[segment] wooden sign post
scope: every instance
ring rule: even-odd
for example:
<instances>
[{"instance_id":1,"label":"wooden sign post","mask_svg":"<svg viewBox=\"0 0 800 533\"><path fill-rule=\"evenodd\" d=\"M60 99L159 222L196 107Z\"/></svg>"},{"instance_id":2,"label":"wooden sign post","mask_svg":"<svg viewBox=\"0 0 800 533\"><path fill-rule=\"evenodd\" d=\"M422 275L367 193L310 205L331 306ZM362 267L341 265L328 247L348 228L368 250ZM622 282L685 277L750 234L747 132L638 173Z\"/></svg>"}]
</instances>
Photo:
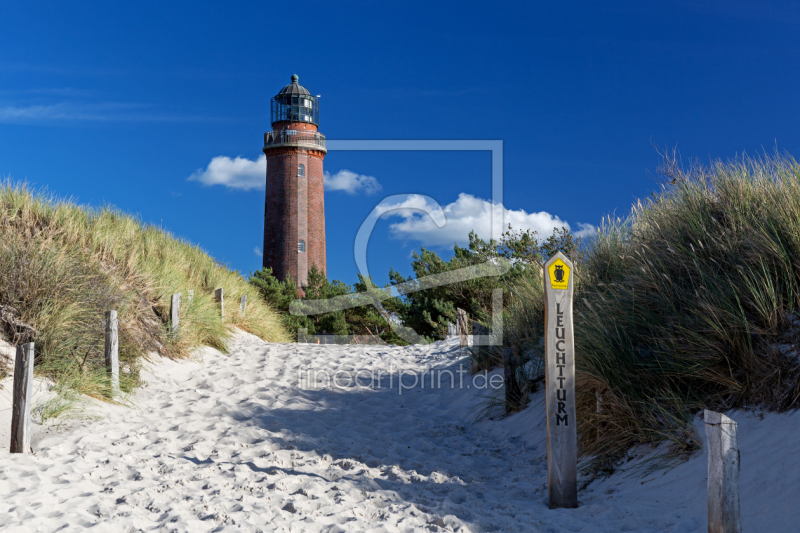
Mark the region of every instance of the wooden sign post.
<instances>
[{"instance_id":1,"label":"wooden sign post","mask_svg":"<svg viewBox=\"0 0 800 533\"><path fill-rule=\"evenodd\" d=\"M573 324L573 302L574 266L561 252L557 252L544 266L545 306L545 329L547 436L549 508L574 508L578 507L577 490L577 446L575 388L575 370Z\"/></svg>"}]
</instances>

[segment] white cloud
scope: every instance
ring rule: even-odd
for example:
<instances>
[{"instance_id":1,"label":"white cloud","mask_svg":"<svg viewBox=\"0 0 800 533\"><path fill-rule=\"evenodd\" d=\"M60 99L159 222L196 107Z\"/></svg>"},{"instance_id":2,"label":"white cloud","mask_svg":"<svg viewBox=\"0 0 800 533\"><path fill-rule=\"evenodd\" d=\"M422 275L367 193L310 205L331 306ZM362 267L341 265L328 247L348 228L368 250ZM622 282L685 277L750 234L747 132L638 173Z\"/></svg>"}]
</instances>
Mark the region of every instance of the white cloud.
<instances>
[{"instance_id":1,"label":"white cloud","mask_svg":"<svg viewBox=\"0 0 800 533\"><path fill-rule=\"evenodd\" d=\"M107 102L84 103L78 102L60 102L52 104L10 105L0 106L0 123L19 124L33 123L47 121L116 121L139 122L171 122L216 121L212 118L192 115L176 115L163 112L153 106L133 103Z\"/></svg>"},{"instance_id":2,"label":"white cloud","mask_svg":"<svg viewBox=\"0 0 800 533\"><path fill-rule=\"evenodd\" d=\"M221 185L240 190L264 190L266 185L266 156L262 154L256 161L241 157L232 158L225 156L214 157L205 169L197 169L187 180L192 181L197 181L205 185ZM352 196L359 193L374 194L382 188L375 177L357 174L348 170L342 170L332 175L325 171L323 177L325 191L343 191Z\"/></svg>"},{"instance_id":3,"label":"white cloud","mask_svg":"<svg viewBox=\"0 0 800 533\"><path fill-rule=\"evenodd\" d=\"M580 229L574 232L575 236L585 237L587 238L596 235L599 230L597 226L591 224L585 223L577 223Z\"/></svg>"},{"instance_id":4,"label":"white cloud","mask_svg":"<svg viewBox=\"0 0 800 533\"><path fill-rule=\"evenodd\" d=\"M404 201L379 207L379 211L389 217L399 217L403 220L391 224L389 228L391 236L398 239L419 241L425 246L452 246L455 241L461 245L468 243L468 234L474 230L480 238L489 239L491 232L491 202L462 192L456 201L443 207L446 221L443 227L439 227L429 215L420 213L419 209L434 213L437 209L420 195L408 195ZM516 230L532 230L537 232L540 238L548 238L552 233L554 228L564 227L570 230L570 225L559 218L546 212L529 213L523 210L509 210L501 207L504 211L504 220L506 227L509 223ZM594 229L591 225L578 223L580 234L587 233Z\"/></svg>"},{"instance_id":5,"label":"white cloud","mask_svg":"<svg viewBox=\"0 0 800 533\"><path fill-rule=\"evenodd\" d=\"M381 190L381 186L375 177L357 174L348 170L343 169L331 176L326 170L323 177L324 187L326 191L343 191L351 195L362 193L369 195L374 194Z\"/></svg>"},{"instance_id":6,"label":"white cloud","mask_svg":"<svg viewBox=\"0 0 800 533\"><path fill-rule=\"evenodd\" d=\"M257 189L264 190L266 185L266 156L262 154L256 161L241 157L232 158L225 156L218 156L213 158L205 170L198 169L187 179L190 181L197 181L205 185L222 185L236 189L247 190Z\"/></svg>"},{"instance_id":7,"label":"white cloud","mask_svg":"<svg viewBox=\"0 0 800 533\"><path fill-rule=\"evenodd\" d=\"M255 255L256 255L259 257L263 257L263 254L260 248L261 247L255 247L253 251L254 251Z\"/></svg>"}]
</instances>

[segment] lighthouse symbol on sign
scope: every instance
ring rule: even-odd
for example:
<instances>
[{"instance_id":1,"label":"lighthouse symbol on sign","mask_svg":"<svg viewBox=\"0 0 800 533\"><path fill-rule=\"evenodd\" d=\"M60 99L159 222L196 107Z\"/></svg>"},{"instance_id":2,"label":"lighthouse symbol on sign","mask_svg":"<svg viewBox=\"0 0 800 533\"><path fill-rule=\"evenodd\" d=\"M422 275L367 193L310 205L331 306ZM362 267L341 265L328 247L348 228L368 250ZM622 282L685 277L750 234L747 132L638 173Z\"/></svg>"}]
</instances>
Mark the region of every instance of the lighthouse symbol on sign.
<instances>
[{"instance_id":1,"label":"lighthouse symbol on sign","mask_svg":"<svg viewBox=\"0 0 800 533\"><path fill-rule=\"evenodd\" d=\"M271 131L264 133L264 151L267 161L263 256L263 268L271 268L276 278L286 281L289 277L296 283L299 295L303 293L302 287L307 286L309 270L315 265L323 274L326 270L325 223L324 206L323 160L326 153L325 136L318 131L319 117L319 100L300 84L296 73L291 80L271 101Z\"/></svg>"}]
</instances>

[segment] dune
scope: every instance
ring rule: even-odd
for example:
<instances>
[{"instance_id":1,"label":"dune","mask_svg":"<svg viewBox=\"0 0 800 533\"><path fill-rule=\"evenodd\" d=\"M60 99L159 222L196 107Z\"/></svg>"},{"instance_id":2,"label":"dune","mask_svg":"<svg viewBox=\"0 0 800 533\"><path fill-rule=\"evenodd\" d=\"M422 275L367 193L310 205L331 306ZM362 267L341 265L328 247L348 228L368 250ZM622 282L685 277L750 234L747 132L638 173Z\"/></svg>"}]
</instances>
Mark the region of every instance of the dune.
<instances>
[{"instance_id":1,"label":"dune","mask_svg":"<svg viewBox=\"0 0 800 533\"><path fill-rule=\"evenodd\" d=\"M145 371L146 386L134 396L135 407L94 405L96 418L35 426L32 454L8 454L5 414L10 406L8 379L0 395L3 450L0 454L0 525L4 531L75 531L91 528L98 531L244 531L327 532L472 531L690 532L706 530L706 454L702 450L677 466L648 474L644 461L665 450L633 450L625 469L581 489L579 509L548 510L546 500L546 465L543 397L536 394L527 410L502 420L474 421L488 394L503 392L480 388L483 379L455 372L469 363L453 341L411 347L272 344L240 331L234 338L229 356L205 347L187 361L158 360ZM742 509L745 531L791 531L800 523L800 509L794 502L800 479L800 460L791 445L800 433L800 414L727 413L740 423ZM412 373L432 372L441 387L413 383ZM347 373L358 370L361 383L347 383ZM37 381L37 395L48 395L46 382ZM705 439L701 420L695 421L698 437ZM338 371L336 384L323 381Z\"/></svg>"}]
</instances>

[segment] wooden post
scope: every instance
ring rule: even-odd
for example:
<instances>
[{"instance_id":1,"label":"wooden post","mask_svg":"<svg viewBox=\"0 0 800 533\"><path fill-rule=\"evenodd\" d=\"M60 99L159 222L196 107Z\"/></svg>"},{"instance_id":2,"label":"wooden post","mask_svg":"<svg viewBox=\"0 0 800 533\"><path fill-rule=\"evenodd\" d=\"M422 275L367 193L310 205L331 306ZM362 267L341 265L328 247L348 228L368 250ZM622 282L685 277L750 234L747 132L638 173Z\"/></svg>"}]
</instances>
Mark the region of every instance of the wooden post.
<instances>
[{"instance_id":1,"label":"wooden post","mask_svg":"<svg viewBox=\"0 0 800 533\"><path fill-rule=\"evenodd\" d=\"M116 396L119 392L119 362L118 355L119 347L117 311L113 310L106 313L105 359L107 371L111 378L112 391L112 395Z\"/></svg>"},{"instance_id":2,"label":"wooden post","mask_svg":"<svg viewBox=\"0 0 800 533\"><path fill-rule=\"evenodd\" d=\"M220 307L221 317L224 318L224 305L223 290L224 289L220 288L215 290L215 300L219 303Z\"/></svg>"},{"instance_id":3,"label":"wooden post","mask_svg":"<svg viewBox=\"0 0 800 533\"><path fill-rule=\"evenodd\" d=\"M242 314L245 314L247 302L247 295L243 295L241 298L240 305L240 310Z\"/></svg>"},{"instance_id":4,"label":"wooden post","mask_svg":"<svg viewBox=\"0 0 800 533\"><path fill-rule=\"evenodd\" d=\"M544 266L545 306L546 399L547 411L547 439L549 508L574 508L578 506L577 491L577 445L575 391L575 371L573 317L574 266L561 252L557 252Z\"/></svg>"},{"instance_id":5,"label":"wooden post","mask_svg":"<svg viewBox=\"0 0 800 533\"><path fill-rule=\"evenodd\" d=\"M170 311L172 334L177 335L179 331L179 311L181 295L180 293L172 294L171 301L171 309Z\"/></svg>"},{"instance_id":6,"label":"wooden post","mask_svg":"<svg viewBox=\"0 0 800 533\"><path fill-rule=\"evenodd\" d=\"M505 406L506 414L518 409L523 405L523 400L522 395L517 377L517 359L514 355L511 349L502 349L504 372L505 394Z\"/></svg>"},{"instance_id":7,"label":"wooden post","mask_svg":"<svg viewBox=\"0 0 800 533\"><path fill-rule=\"evenodd\" d=\"M460 345L462 348L467 347L468 343L468 322L467 315L466 311L459 308L457 311L457 323L458 333L460 336Z\"/></svg>"},{"instance_id":8,"label":"wooden post","mask_svg":"<svg viewBox=\"0 0 800 533\"><path fill-rule=\"evenodd\" d=\"M460 347L463 349L470 345L469 340L468 318L465 310L457 308L457 328L460 339ZM471 357L471 373L473 374L477 373L478 369L477 361L475 357Z\"/></svg>"},{"instance_id":9,"label":"wooden post","mask_svg":"<svg viewBox=\"0 0 800 533\"><path fill-rule=\"evenodd\" d=\"M448 338L454 337L454 336L458 335L458 331L455 324L451 323L447 323L447 334Z\"/></svg>"},{"instance_id":10,"label":"wooden post","mask_svg":"<svg viewBox=\"0 0 800 533\"><path fill-rule=\"evenodd\" d=\"M192 290L187 290L188 295L187 300L187 301L190 305L193 300L194 292L193 290Z\"/></svg>"},{"instance_id":11,"label":"wooden post","mask_svg":"<svg viewBox=\"0 0 800 533\"><path fill-rule=\"evenodd\" d=\"M28 343L21 346L17 346L14 371L12 421L10 449L10 453L28 453L30 449L30 414L32 398L34 355L34 343Z\"/></svg>"},{"instance_id":12,"label":"wooden post","mask_svg":"<svg viewBox=\"0 0 800 533\"><path fill-rule=\"evenodd\" d=\"M741 524L739 490L740 455L738 446L737 423L721 413L705 410L704 417L708 451L708 533L741 533L742 529Z\"/></svg>"}]
</instances>

